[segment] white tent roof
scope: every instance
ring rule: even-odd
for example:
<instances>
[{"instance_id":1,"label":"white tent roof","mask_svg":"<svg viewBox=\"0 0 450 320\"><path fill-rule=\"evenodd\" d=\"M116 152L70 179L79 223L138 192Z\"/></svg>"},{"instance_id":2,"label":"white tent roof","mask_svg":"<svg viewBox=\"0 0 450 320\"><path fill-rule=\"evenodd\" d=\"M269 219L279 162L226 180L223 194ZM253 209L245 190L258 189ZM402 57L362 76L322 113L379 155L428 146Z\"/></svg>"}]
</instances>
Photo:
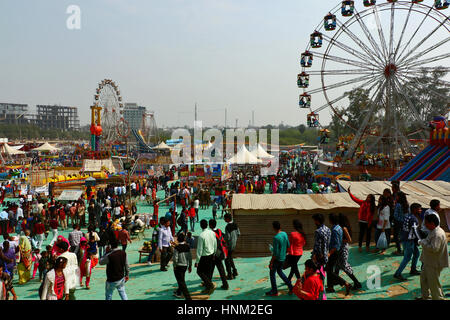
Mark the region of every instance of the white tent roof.
<instances>
[{"instance_id":1,"label":"white tent roof","mask_svg":"<svg viewBox=\"0 0 450 320\"><path fill-rule=\"evenodd\" d=\"M23 151L17 150L14 148L10 146L6 143L4 143L1 147L1 153L5 153L9 155L16 155L25 154L25 152Z\"/></svg>"},{"instance_id":2,"label":"white tent roof","mask_svg":"<svg viewBox=\"0 0 450 320\"><path fill-rule=\"evenodd\" d=\"M47 142L44 143L44 144L38 147L33 149L33 151L59 151L60 149L55 147L51 145Z\"/></svg>"},{"instance_id":3,"label":"white tent roof","mask_svg":"<svg viewBox=\"0 0 450 320\"><path fill-rule=\"evenodd\" d=\"M274 158L274 156L266 152L263 147L259 144L258 144L256 148L251 152L255 157L266 159L270 158Z\"/></svg>"},{"instance_id":4,"label":"white tent roof","mask_svg":"<svg viewBox=\"0 0 450 320\"><path fill-rule=\"evenodd\" d=\"M166 144L163 142L161 142L161 143L154 147L153 149L157 149L162 150L167 149L171 149L171 147L170 147Z\"/></svg>"},{"instance_id":5,"label":"white tent roof","mask_svg":"<svg viewBox=\"0 0 450 320\"><path fill-rule=\"evenodd\" d=\"M244 144L242 145L240 149L238 151L236 155L227 160L227 163L232 164L258 164L262 163L262 160L258 159L258 158L248 151Z\"/></svg>"}]
</instances>

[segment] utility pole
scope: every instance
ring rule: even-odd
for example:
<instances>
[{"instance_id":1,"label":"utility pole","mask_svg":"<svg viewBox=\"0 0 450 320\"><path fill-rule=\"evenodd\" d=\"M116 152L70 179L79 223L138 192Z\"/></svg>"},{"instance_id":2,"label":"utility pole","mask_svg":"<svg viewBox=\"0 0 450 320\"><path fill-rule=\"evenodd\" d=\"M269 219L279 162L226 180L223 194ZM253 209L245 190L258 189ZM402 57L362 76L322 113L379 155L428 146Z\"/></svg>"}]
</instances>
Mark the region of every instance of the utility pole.
<instances>
[{"instance_id":1,"label":"utility pole","mask_svg":"<svg viewBox=\"0 0 450 320\"><path fill-rule=\"evenodd\" d=\"M225 108L225 130L227 127L227 108Z\"/></svg>"},{"instance_id":2,"label":"utility pole","mask_svg":"<svg viewBox=\"0 0 450 320\"><path fill-rule=\"evenodd\" d=\"M237 130L238 126L238 118L236 118L235 123L236 123L235 127Z\"/></svg>"},{"instance_id":3,"label":"utility pole","mask_svg":"<svg viewBox=\"0 0 450 320\"><path fill-rule=\"evenodd\" d=\"M197 117L197 103L195 103L195 122L196 122L198 118Z\"/></svg>"},{"instance_id":4,"label":"utility pole","mask_svg":"<svg viewBox=\"0 0 450 320\"><path fill-rule=\"evenodd\" d=\"M252 114L252 125L254 128L255 124L254 119L254 115L255 111L253 109Z\"/></svg>"}]
</instances>

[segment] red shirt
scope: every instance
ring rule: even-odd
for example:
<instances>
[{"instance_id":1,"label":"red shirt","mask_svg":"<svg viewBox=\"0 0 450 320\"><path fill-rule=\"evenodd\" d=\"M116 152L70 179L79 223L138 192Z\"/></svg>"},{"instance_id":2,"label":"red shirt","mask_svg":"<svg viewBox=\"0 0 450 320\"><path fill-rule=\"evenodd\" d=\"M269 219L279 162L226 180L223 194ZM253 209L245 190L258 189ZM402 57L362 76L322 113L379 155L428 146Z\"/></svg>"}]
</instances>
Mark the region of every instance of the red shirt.
<instances>
[{"instance_id":1,"label":"red shirt","mask_svg":"<svg viewBox=\"0 0 450 320\"><path fill-rule=\"evenodd\" d=\"M49 221L50 228L53 229L57 229L58 227L58 221L55 219L53 219Z\"/></svg>"},{"instance_id":2,"label":"red shirt","mask_svg":"<svg viewBox=\"0 0 450 320\"><path fill-rule=\"evenodd\" d=\"M306 242L305 239L302 234L296 231L293 231L289 236L289 240L290 246L288 250L288 254L291 255L295 256L299 256L303 255L303 248Z\"/></svg>"},{"instance_id":3,"label":"red shirt","mask_svg":"<svg viewBox=\"0 0 450 320\"><path fill-rule=\"evenodd\" d=\"M196 208L191 207L189 210L189 217L195 217L196 216L195 209Z\"/></svg>"},{"instance_id":4,"label":"red shirt","mask_svg":"<svg viewBox=\"0 0 450 320\"><path fill-rule=\"evenodd\" d=\"M302 286L302 291L306 292L306 294L302 293L300 290L296 289L299 281L302 281L299 279L295 284L293 292L302 300L318 300L319 298L320 293L324 291L323 283L318 274L314 274L306 278L303 285Z\"/></svg>"},{"instance_id":5,"label":"red shirt","mask_svg":"<svg viewBox=\"0 0 450 320\"><path fill-rule=\"evenodd\" d=\"M44 224L40 223L38 223L34 225L34 233L37 234L43 234L45 232L45 228Z\"/></svg>"},{"instance_id":6,"label":"red shirt","mask_svg":"<svg viewBox=\"0 0 450 320\"><path fill-rule=\"evenodd\" d=\"M352 200L356 202L360 207L358 214L358 218L360 221L364 221L368 222L369 226L372 222L373 218L373 214L370 209L370 204L368 201L364 201L357 198L353 195L354 194L349 193Z\"/></svg>"},{"instance_id":7,"label":"red shirt","mask_svg":"<svg viewBox=\"0 0 450 320\"><path fill-rule=\"evenodd\" d=\"M58 212L59 218L64 220L66 217L65 211L64 208L60 208Z\"/></svg>"},{"instance_id":8,"label":"red shirt","mask_svg":"<svg viewBox=\"0 0 450 320\"><path fill-rule=\"evenodd\" d=\"M241 184L239 187L239 193L245 193L246 188L245 188L244 184Z\"/></svg>"}]
</instances>

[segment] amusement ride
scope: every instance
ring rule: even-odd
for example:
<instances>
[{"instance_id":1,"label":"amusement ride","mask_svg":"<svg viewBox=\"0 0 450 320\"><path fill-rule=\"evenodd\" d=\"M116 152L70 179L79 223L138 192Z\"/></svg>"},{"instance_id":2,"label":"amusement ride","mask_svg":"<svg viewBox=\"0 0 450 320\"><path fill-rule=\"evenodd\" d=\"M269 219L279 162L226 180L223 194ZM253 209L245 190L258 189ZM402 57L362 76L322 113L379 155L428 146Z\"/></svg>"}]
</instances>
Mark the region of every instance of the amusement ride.
<instances>
[{"instance_id":1,"label":"amusement ride","mask_svg":"<svg viewBox=\"0 0 450 320\"><path fill-rule=\"evenodd\" d=\"M417 151L414 147L414 142L424 142L428 137L428 121L417 107L417 101L428 102L417 96L418 78L425 72L431 72L437 68L445 74L450 71L450 50L448 46L450 39L449 0L436 0L432 5L426 4L424 0L406 1L388 0L362 0L360 1L343 1L328 12L311 34L308 44L300 59L301 71L297 77L297 85L302 91L299 97L299 107L307 111L307 126L318 128L321 144L328 141L328 128L320 123L319 112L331 109L331 114L338 118L340 123L350 129L351 134L339 138L338 152L335 161L344 164L360 165L364 163L363 156L369 154L382 154L384 159L389 160L384 164L392 168L400 166L398 161ZM368 102L357 121L350 122L347 112L349 102L348 93L358 89L366 93ZM439 99L446 105L450 102L450 96L434 89L430 89L428 94ZM450 88L450 81L441 80L440 84L445 88Z\"/></svg>"}]
</instances>

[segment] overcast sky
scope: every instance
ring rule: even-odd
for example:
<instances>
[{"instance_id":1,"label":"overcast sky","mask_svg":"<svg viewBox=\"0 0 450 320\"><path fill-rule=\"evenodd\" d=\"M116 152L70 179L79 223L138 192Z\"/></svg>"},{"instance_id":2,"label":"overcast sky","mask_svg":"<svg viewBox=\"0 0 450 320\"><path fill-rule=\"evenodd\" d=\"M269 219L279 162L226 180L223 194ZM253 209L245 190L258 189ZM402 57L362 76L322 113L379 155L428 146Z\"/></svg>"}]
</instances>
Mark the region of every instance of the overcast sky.
<instances>
[{"instance_id":1,"label":"overcast sky","mask_svg":"<svg viewBox=\"0 0 450 320\"><path fill-rule=\"evenodd\" d=\"M39 0L1 0L0 5L0 64L1 68L0 87L0 102L28 103L32 108L37 104L56 104L78 106L82 125L90 121L89 109L98 82L105 78L111 78L119 85L124 102L135 102L155 111L158 125L172 126L193 125L194 115L194 103L198 102L199 118L207 125L224 124L224 109L228 107L228 125L234 125L236 117L241 125L247 125L254 109L256 125L285 123L291 125L306 123L306 113L298 108L299 89L296 84L296 76L300 69L299 61L300 53L306 48L310 34L328 11L341 1L270 0ZM81 30L68 30L66 9L71 3L81 7Z\"/></svg>"}]
</instances>

